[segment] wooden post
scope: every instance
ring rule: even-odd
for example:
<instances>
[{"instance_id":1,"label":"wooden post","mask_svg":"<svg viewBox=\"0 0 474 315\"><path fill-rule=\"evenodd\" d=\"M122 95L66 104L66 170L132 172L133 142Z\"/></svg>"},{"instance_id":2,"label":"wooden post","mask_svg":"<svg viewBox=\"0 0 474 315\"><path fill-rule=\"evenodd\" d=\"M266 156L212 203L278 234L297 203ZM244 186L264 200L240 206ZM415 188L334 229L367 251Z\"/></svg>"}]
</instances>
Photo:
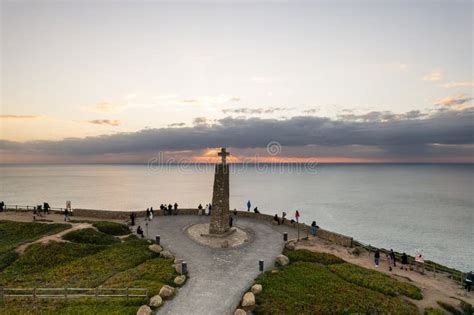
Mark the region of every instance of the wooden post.
<instances>
[{"instance_id":1,"label":"wooden post","mask_svg":"<svg viewBox=\"0 0 474 315\"><path fill-rule=\"evenodd\" d=\"M0 304L3 304L4 302L4 287L2 286L0 286Z\"/></svg>"},{"instance_id":2,"label":"wooden post","mask_svg":"<svg viewBox=\"0 0 474 315\"><path fill-rule=\"evenodd\" d=\"M36 288L33 288L33 298L35 301L36 297Z\"/></svg>"},{"instance_id":3,"label":"wooden post","mask_svg":"<svg viewBox=\"0 0 474 315\"><path fill-rule=\"evenodd\" d=\"M98 298L98 290L99 290L97 286L95 289L95 297Z\"/></svg>"},{"instance_id":4,"label":"wooden post","mask_svg":"<svg viewBox=\"0 0 474 315\"><path fill-rule=\"evenodd\" d=\"M67 300L67 289L65 286L64 291L64 295L66 302Z\"/></svg>"},{"instance_id":5,"label":"wooden post","mask_svg":"<svg viewBox=\"0 0 474 315\"><path fill-rule=\"evenodd\" d=\"M129 296L129 289L130 288L126 287L126 298L128 302Z\"/></svg>"}]
</instances>

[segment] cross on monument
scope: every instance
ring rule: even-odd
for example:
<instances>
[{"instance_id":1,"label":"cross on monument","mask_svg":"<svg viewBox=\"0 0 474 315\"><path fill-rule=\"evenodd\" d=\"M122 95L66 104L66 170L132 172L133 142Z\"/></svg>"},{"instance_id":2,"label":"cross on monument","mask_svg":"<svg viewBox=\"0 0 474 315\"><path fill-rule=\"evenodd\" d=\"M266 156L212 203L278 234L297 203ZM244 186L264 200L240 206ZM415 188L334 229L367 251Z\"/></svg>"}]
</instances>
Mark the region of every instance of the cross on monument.
<instances>
[{"instance_id":1,"label":"cross on monument","mask_svg":"<svg viewBox=\"0 0 474 315\"><path fill-rule=\"evenodd\" d=\"M222 151L218 152L218 157L219 155L222 159L222 164L226 164L226 157L231 154L225 150L227 149L225 148L221 148L221 150Z\"/></svg>"}]
</instances>

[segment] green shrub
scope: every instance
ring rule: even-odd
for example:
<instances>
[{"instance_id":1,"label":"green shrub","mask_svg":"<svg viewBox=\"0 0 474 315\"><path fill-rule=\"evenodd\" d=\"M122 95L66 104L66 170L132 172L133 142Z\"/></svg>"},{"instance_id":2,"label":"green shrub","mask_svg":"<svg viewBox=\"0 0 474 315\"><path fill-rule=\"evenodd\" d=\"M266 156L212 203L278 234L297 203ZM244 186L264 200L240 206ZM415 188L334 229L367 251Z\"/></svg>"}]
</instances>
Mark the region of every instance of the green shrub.
<instances>
[{"instance_id":1,"label":"green shrub","mask_svg":"<svg viewBox=\"0 0 474 315\"><path fill-rule=\"evenodd\" d=\"M462 311L463 309L464 315L473 315L474 313L474 309L472 305L472 304L466 302L462 300L461 300L460 304Z\"/></svg>"},{"instance_id":2,"label":"green shrub","mask_svg":"<svg viewBox=\"0 0 474 315\"><path fill-rule=\"evenodd\" d=\"M93 222L93 226L99 230L99 231L107 234L116 236L127 235L131 233L129 227L125 225L120 223L103 221Z\"/></svg>"},{"instance_id":3,"label":"green shrub","mask_svg":"<svg viewBox=\"0 0 474 315\"><path fill-rule=\"evenodd\" d=\"M408 283L398 281L383 273L361 267L348 263L333 265L328 267L330 270L343 279L354 284L380 292L386 295L395 296L400 294L420 301L422 298L421 290L417 287Z\"/></svg>"},{"instance_id":4,"label":"green shrub","mask_svg":"<svg viewBox=\"0 0 474 315\"><path fill-rule=\"evenodd\" d=\"M454 315L462 315L462 312L452 305L441 301L437 301L437 304L450 313Z\"/></svg>"},{"instance_id":5,"label":"green shrub","mask_svg":"<svg viewBox=\"0 0 474 315\"><path fill-rule=\"evenodd\" d=\"M308 250L302 249L291 251L286 252L291 262L307 262L318 263L324 265L328 265L344 263L344 260L338 257L331 254L320 252L313 252Z\"/></svg>"},{"instance_id":6,"label":"green shrub","mask_svg":"<svg viewBox=\"0 0 474 315\"><path fill-rule=\"evenodd\" d=\"M426 308L424 311L424 315L445 315L445 312L443 310L431 308Z\"/></svg>"},{"instance_id":7,"label":"green shrub","mask_svg":"<svg viewBox=\"0 0 474 315\"><path fill-rule=\"evenodd\" d=\"M92 228L83 229L74 231L68 233L63 236L63 239L66 240L77 243L93 244L98 245L110 245L119 242L119 240L112 236L95 230Z\"/></svg>"},{"instance_id":8,"label":"green shrub","mask_svg":"<svg viewBox=\"0 0 474 315\"><path fill-rule=\"evenodd\" d=\"M1 271L10 265L18 258L18 254L13 250L9 250L2 253L0 253L0 271Z\"/></svg>"},{"instance_id":9,"label":"green shrub","mask_svg":"<svg viewBox=\"0 0 474 315\"><path fill-rule=\"evenodd\" d=\"M397 297L390 297L378 292L367 289L345 281L330 271L324 266L318 264L306 262L299 262L291 264L277 273L265 272L256 279L256 283L262 284L264 289L256 298L257 305L253 314L286 314L290 315L297 314L348 314L352 313L371 314L375 313L384 314L419 314L416 306Z\"/></svg>"}]
</instances>

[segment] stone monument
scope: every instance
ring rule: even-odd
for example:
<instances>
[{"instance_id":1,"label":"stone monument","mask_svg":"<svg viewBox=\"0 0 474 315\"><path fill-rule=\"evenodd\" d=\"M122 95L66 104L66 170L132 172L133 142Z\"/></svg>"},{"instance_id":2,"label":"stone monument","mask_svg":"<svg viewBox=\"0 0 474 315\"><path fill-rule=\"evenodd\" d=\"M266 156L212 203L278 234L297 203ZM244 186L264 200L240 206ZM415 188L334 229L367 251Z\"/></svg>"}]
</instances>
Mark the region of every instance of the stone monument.
<instances>
[{"instance_id":1,"label":"stone monument","mask_svg":"<svg viewBox=\"0 0 474 315\"><path fill-rule=\"evenodd\" d=\"M226 148L222 148L218 154L222 159L222 163L215 165L215 172L212 203L211 220L209 228L209 234L224 235L230 231L230 227L229 223L230 219L229 204L229 166L226 162L226 158L229 154L226 150Z\"/></svg>"}]
</instances>

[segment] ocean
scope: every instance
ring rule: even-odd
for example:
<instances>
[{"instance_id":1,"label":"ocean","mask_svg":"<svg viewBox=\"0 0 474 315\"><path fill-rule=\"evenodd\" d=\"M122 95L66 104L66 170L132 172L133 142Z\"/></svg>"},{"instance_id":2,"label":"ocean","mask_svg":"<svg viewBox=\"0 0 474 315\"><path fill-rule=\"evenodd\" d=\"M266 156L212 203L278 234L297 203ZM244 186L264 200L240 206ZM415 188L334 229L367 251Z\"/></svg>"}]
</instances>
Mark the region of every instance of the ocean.
<instances>
[{"instance_id":1,"label":"ocean","mask_svg":"<svg viewBox=\"0 0 474 315\"><path fill-rule=\"evenodd\" d=\"M230 184L230 209L245 210L248 200L263 213L280 215L284 210L291 219L297 209L301 213L301 220L310 224L314 219L320 227L347 235L365 243L410 254L421 252L428 259L465 271L474 269L473 235L474 209L473 195L474 165L397 165L322 164L307 168L301 165L232 165ZM200 202L203 206L211 201L214 169L212 165L61 165L2 165L0 169L0 197L6 204L35 205L47 202L53 207L64 207L67 200L71 200L73 208L124 210L140 210L152 206L157 209L161 203L178 203L181 208L197 207Z\"/></svg>"}]
</instances>

